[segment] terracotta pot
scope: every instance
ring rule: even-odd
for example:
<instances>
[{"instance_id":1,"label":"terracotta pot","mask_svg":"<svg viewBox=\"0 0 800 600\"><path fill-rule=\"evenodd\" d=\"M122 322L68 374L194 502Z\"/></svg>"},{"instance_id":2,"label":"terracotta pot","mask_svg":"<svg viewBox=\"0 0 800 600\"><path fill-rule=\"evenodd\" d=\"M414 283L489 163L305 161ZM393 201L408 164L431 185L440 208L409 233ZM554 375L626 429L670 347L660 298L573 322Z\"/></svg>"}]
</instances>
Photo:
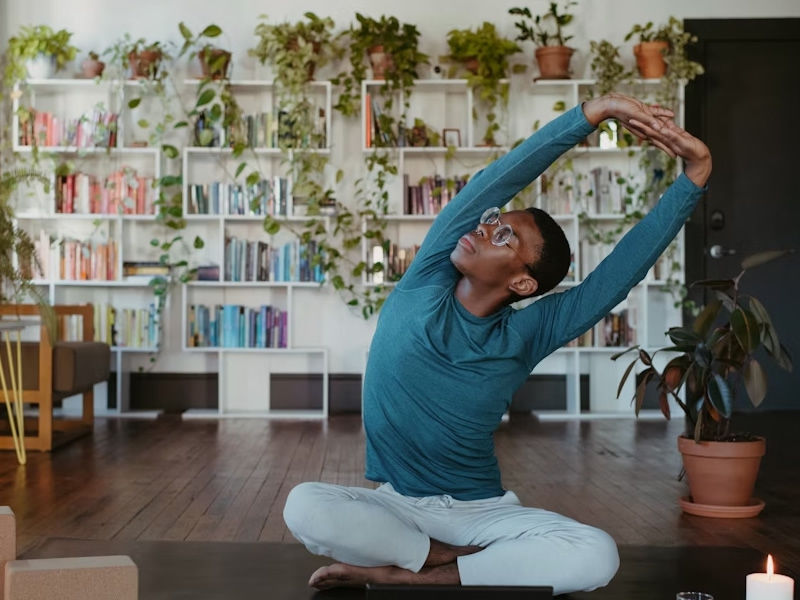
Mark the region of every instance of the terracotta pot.
<instances>
[{"instance_id":1,"label":"terracotta pot","mask_svg":"<svg viewBox=\"0 0 800 600\"><path fill-rule=\"evenodd\" d=\"M202 74L204 78L210 78L215 80L223 78L227 76L231 58L231 52L216 48L207 53L205 47L198 52L198 56L201 66ZM217 62L220 55L225 57L221 64ZM214 73L211 72L211 63L214 63Z\"/></svg>"},{"instance_id":2,"label":"terracotta pot","mask_svg":"<svg viewBox=\"0 0 800 600\"><path fill-rule=\"evenodd\" d=\"M306 64L307 76L307 81L313 81L316 67L316 62L313 60ZM295 51L298 47L298 43L296 37L287 42L286 49L290 51ZM313 53L318 56L320 51L321 46L321 42L312 42Z\"/></svg>"},{"instance_id":3,"label":"terracotta pot","mask_svg":"<svg viewBox=\"0 0 800 600\"><path fill-rule=\"evenodd\" d=\"M667 41L654 41L652 42L642 42L636 45L633 50L637 61L637 67L642 78L647 79L656 79L662 77L666 71L666 66L663 53L670 47Z\"/></svg>"},{"instance_id":4,"label":"terracotta pot","mask_svg":"<svg viewBox=\"0 0 800 600\"><path fill-rule=\"evenodd\" d=\"M82 72L83 76L87 78L92 78L96 77L101 76L106 66L104 62L97 60L87 59L81 64Z\"/></svg>"},{"instance_id":5,"label":"terracotta pot","mask_svg":"<svg viewBox=\"0 0 800 600\"><path fill-rule=\"evenodd\" d=\"M463 60L463 65L469 72L473 74L477 74L479 67L479 63L477 58L473 57Z\"/></svg>"},{"instance_id":6,"label":"terracotta pot","mask_svg":"<svg viewBox=\"0 0 800 600\"><path fill-rule=\"evenodd\" d=\"M570 79L570 60L574 50L565 46L544 46L536 49L535 55L540 73L539 79L549 80L552 79Z\"/></svg>"},{"instance_id":7,"label":"terracotta pot","mask_svg":"<svg viewBox=\"0 0 800 600\"><path fill-rule=\"evenodd\" d=\"M391 55L384 53L384 47L381 45L377 45L368 49L368 54L372 68L373 74L373 78L377 80L381 80L385 79L385 73L393 68L394 66Z\"/></svg>"},{"instance_id":8,"label":"terracotta pot","mask_svg":"<svg viewBox=\"0 0 800 600\"><path fill-rule=\"evenodd\" d=\"M761 458L765 452L766 442L764 438L749 442L704 442L697 443L692 439L681 436L678 439L678 448L682 455L692 501L700 505L724 507L745 507L751 504L753 490L760 466Z\"/></svg>"},{"instance_id":9,"label":"terracotta pot","mask_svg":"<svg viewBox=\"0 0 800 600\"><path fill-rule=\"evenodd\" d=\"M141 78L153 78L157 73L159 63L163 56L160 51L155 51L145 50L138 53L132 52L128 55L129 63L131 68L132 78L136 79Z\"/></svg>"}]
</instances>

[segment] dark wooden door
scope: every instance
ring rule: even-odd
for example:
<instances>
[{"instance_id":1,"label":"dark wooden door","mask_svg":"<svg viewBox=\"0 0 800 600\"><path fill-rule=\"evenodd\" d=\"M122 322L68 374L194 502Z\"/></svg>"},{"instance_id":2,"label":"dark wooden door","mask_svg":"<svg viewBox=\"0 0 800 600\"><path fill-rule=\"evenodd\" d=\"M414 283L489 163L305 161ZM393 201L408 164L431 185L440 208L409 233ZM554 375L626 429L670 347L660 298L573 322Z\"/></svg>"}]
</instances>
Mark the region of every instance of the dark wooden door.
<instances>
[{"instance_id":1,"label":"dark wooden door","mask_svg":"<svg viewBox=\"0 0 800 600\"><path fill-rule=\"evenodd\" d=\"M702 64L707 72L686 88L686 128L705 141L713 154L713 167L708 192L687 226L686 270L688 282L703 278L730 278L739 274L741 258L760 251L800 246L800 19L728 19L724 20L686 20L685 27L700 38L691 55ZM777 367L767 356L760 353L770 387L762 409L800 408L800 254L748 271L742 280L742 290L760 299L770 313L779 336L797 364L791 375ZM744 393L737 394L737 408L752 408Z\"/></svg>"}]
</instances>

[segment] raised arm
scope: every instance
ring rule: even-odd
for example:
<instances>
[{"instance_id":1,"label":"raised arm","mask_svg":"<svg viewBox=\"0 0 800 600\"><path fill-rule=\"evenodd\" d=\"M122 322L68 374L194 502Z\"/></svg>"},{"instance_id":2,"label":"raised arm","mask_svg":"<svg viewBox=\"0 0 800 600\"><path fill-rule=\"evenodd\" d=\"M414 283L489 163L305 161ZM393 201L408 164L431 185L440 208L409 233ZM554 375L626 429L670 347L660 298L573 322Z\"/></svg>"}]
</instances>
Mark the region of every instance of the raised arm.
<instances>
[{"instance_id":1,"label":"raised arm","mask_svg":"<svg viewBox=\"0 0 800 600\"><path fill-rule=\"evenodd\" d=\"M444 209L434 222L410 268L401 281L400 287L413 287L434 283L450 283L460 276L448 259L459 238L477 226L480 216L487 208L504 206L518 193L538 177L562 154L579 143L596 128L601 121L613 115L631 129L635 129L635 118L652 124L660 117L672 117L671 111L649 106L624 97L624 112L620 107L621 97L609 95L582 103L545 125L519 145L474 175L468 183ZM642 128L649 131L648 125L642 124Z\"/></svg>"},{"instance_id":2,"label":"raised arm","mask_svg":"<svg viewBox=\"0 0 800 600\"><path fill-rule=\"evenodd\" d=\"M678 155L685 159L686 169L669 188L651 211L621 239L614 249L580 285L565 292L549 295L513 315L512 323L531 343L531 359L534 364L555 350L579 336L593 326L626 297L632 288L639 283L677 234L693 211L704 191L704 187L711 171L711 157L707 146L671 122L664 122L654 141L672 156Z\"/></svg>"}]
</instances>

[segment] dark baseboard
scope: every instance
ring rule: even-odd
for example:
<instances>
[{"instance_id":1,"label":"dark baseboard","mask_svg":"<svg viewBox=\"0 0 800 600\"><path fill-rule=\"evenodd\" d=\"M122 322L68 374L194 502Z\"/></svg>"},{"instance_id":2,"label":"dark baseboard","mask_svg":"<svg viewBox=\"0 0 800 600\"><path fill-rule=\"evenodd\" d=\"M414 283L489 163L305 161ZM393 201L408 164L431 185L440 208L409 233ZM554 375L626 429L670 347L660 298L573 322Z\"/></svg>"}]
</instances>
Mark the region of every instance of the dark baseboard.
<instances>
[{"instance_id":1,"label":"dark baseboard","mask_svg":"<svg viewBox=\"0 0 800 600\"><path fill-rule=\"evenodd\" d=\"M179 413L191 409L215 409L219 406L217 373L130 373L130 401L132 410L163 410L168 413ZM319 409L323 378L318 374L272 374L270 396L272 400L272 407L278 409ZM529 378L513 397L511 412L527 412L533 410L557 410L566 408L566 381L564 376L554 375L536 375ZM329 374L329 414L359 414L361 409L361 374ZM587 374L581 377L582 409L589 409L589 379ZM109 409L117 406L114 395L116 374L112 372L109 384Z\"/></svg>"}]
</instances>

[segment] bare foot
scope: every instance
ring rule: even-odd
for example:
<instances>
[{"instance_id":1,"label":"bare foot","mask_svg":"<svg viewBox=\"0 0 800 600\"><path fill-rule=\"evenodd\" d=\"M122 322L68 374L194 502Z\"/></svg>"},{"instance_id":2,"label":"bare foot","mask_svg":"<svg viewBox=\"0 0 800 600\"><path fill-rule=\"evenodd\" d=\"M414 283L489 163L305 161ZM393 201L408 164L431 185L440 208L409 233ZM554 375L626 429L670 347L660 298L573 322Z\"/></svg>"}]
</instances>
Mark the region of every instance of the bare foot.
<instances>
[{"instance_id":1,"label":"bare foot","mask_svg":"<svg viewBox=\"0 0 800 600\"><path fill-rule=\"evenodd\" d=\"M431 538L429 554L424 564L425 567L434 567L448 564L453 562L460 556L472 554L480 551L484 548L476 545L466 546L458 546L447 544Z\"/></svg>"},{"instance_id":2,"label":"bare foot","mask_svg":"<svg viewBox=\"0 0 800 600\"><path fill-rule=\"evenodd\" d=\"M309 585L320 590L329 589L335 587L362 587L369 583L405 584L409 585L425 583L459 585L460 581L457 565L453 563L431 568L424 568L418 573L393 566L371 567L359 567L341 563L337 563L319 569L313 573L309 581Z\"/></svg>"}]
</instances>

